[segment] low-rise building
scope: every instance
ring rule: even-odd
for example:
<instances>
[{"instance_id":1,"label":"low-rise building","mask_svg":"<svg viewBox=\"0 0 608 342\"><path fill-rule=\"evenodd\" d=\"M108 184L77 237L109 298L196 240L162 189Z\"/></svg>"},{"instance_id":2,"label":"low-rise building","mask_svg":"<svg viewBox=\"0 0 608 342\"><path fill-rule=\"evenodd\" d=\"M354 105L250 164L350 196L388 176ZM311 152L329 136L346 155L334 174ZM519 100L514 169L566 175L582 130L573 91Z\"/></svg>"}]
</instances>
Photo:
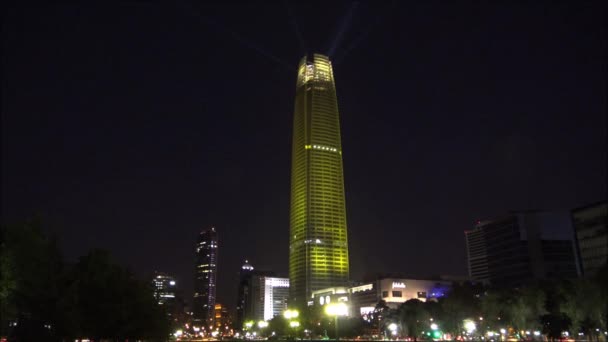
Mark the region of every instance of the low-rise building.
<instances>
[{"instance_id":1,"label":"low-rise building","mask_svg":"<svg viewBox=\"0 0 608 342\"><path fill-rule=\"evenodd\" d=\"M422 301L433 300L444 296L449 292L452 282L440 279L415 279L388 277L386 278L382 277L374 281L350 288L351 300L351 307L358 313L362 315L373 311L377 303L384 301L388 307L396 309L400 305L408 300L415 299Z\"/></svg>"},{"instance_id":2,"label":"low-rise building","mask_svg":"<svg viewBox=\"0 0 608 342\"><path fill-rule=\"evenodd\" d=\"M368 281L352 287L337 287L324 289L313 292L309 305L319 305L323 306L343 302L347 303L348 311L348 316L365 315L373 311L376 306L380 301L384 301L389 308L396 308L403 303L411 299L416 299L422 301L433 300L445 296L450 289L453 280L449 280L439 277L432 279L415 279L383 275L385 276L379 276L374 280Z\"/></svg>"}]
</instances>

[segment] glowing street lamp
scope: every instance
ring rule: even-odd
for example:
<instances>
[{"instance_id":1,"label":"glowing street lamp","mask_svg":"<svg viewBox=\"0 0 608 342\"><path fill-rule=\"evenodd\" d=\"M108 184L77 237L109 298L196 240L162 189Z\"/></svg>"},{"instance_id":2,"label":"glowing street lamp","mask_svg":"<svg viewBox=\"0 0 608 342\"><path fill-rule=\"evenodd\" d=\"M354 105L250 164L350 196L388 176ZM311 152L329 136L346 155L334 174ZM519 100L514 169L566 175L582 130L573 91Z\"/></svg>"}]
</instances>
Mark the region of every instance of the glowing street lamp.
<instances>
[{"instance_id":1,"label":"glowing street lamp","mask_svg":"<svg viewBox=\"0 0 608 342\"><path fill-rule=\"evenodd\" d=\"M297 330L300 325L301 324L297 321L290 321L289 326L294 329L294 340L297 339Z\"/></svg>"},{"instance_id":2,"label":"glowing street lamp","mask_svg":"<svg viewBox=\"0 0 608 342\"><path fill-rule=\"evenodd\" d=\"M289 320L293 318L297 318L299 316L299 312L296 310L289 310L289 309L284 312L284 317Z\"/></svg>"},{"instance_id":3,"label":"glowing street lamp","mask_svg":"<svg viewBox=\"0 0 608 342\"><path fill-rule=\"evenodd\" d=\"M397 328L398 328L397 324L393 323L392 323L388 325L388 329L390 330L392 335L395 336L397 335Z\"/></svg>"},{"instance_id":4,"label":"glowing street lamp","mask_svg":"<svg viewBox=\"0 0 608 342\"><path fill-rule=\"evenodd\" d=\"M438 325L436 323L432 323L430 326L431 329L434 330L438 330Z\"/></svg>"},{"instance_id":5,"label":"glowing street lamp","mask_svg":"<svg viewBox=\"0 0 608 342\"><path fill-rule=\"evenodd\" d=\"M476 323L471 320L465 320L464 323L464 327L467 332L469 334L476 330Z\"/></svg>"},{"instance_id":6,"label":"glowing street lamp","mask_svg":"<svg viewBox=\"0 0 608 342\"><path fill-rule=\"evenodd\" d=\"M259 321L257 324L258 328L262 329L268 327L269 323L265 321Z\"/></svg>"},{"instance_id":7,"label":"glowing street lamp","mask_svg":"<svg viewBox=\"0 0 608 342\"><path fill-rule=\"evenodd\" d=\"M348 309L345 303L334 303L330 304L326 304L325 311L327 315L332 316L334 317L335 323L335 330L336 340L338 340L339 339L338 334L338 316L346 316L348 313Z\"/></svg>"}]
</instances>

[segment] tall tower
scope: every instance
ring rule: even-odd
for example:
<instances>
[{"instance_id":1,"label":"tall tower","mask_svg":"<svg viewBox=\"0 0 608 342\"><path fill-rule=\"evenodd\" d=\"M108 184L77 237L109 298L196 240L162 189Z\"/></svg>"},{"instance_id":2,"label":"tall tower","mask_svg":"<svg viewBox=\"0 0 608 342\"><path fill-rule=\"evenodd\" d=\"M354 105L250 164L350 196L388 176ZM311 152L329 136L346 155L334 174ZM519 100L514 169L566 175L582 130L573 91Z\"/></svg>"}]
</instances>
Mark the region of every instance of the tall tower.
<instances>
[{"instance_id":1,"label":"tall tower","mask_svg":"<svg viewBox=\"0 0 608 342\"><path fill-rule=\"evenodd\" d=\"M237 329L242 329L245 321L246 316L250 316L249 313L250 313L249 306L251 299L251 278L254 271L254 267L250 264L248 260L245 260L245 264L241 268L239 276L239 282L237 300L236 314L235 327Z\"/></svg>"},{"instance_id":2,"label":"tall tower","mask_svg":"<svg viewBox=\"0 0 608 342\"><path fill-rule=\"evenodd\" d=\"M332 287L346 286L349 278L349 263L340 126L336 93L332 67L328 57L320 54L314 54L312 60L305 56L299 63L294 114L292 153L289 275L290 279L290 297L293 302L301 305L311 300L311 293L316 290Z\"/></svg>"},{"instance_id":3,"label":"tall tower","mask_svg":"<svg viewBox=\"0 0 608 342\"><path fill-rule=\"evenodd\" d=\"M214 226L201 232L198 239L196 249L195 282L194 281L195 289L193 303L193 315L194 320L205 327L209 327L213 323L216 294L217 264L218 256L218 235Z\"/></svg>"}]
</instances>

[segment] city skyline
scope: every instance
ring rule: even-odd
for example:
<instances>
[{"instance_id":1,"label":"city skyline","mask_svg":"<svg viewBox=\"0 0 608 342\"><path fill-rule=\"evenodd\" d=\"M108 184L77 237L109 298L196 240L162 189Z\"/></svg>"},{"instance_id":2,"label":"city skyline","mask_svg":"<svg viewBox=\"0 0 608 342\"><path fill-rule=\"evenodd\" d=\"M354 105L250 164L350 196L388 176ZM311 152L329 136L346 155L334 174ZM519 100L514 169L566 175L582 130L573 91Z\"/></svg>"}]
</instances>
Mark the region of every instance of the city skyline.
<instances>
[{"instance_id":1,"label":"city skyline","mask_svg":"<svg viewBox=\"0 0 608 342\"><path fill-rule=\"evenodd\" d=\"M19 221L39 213L48 230L57 234L67 258L74 260L92 247L107 248L140 276L161 270L174 275L188 296L193 292L194 242L201 229L215 225L223 233L217 301L233 308L237 274L245 257L258 267L287 274L291 132L296 64L305 52L333 52L343 130L346 196L351 256L351 278L361 278L367 270L455 274L467 274L464 234L479 219L493 218L515 209L568 210L606 199L606 121L602 18L596 7L577 4L486 4L474 5L393 3L382 5L361 2L356 8L350 3L331 3L321 13L313 6L291 3L287 9L265 5L236 8L196 5L189 8L144 4L18 7L5 15L2 129L2 223ZM291 11L292 18L278 21Z\"/></svg>"}]
</instances>

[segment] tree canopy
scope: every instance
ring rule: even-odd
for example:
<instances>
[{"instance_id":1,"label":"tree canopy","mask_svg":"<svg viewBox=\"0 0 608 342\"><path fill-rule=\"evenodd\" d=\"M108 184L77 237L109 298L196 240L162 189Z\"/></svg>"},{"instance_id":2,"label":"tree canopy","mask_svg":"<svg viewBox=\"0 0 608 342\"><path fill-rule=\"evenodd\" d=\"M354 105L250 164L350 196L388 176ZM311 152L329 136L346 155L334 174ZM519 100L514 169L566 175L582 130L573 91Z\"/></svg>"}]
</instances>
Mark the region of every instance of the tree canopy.
<instances>
[{"instance_id":1,"label":"tree canopy","mask_svg":"<svg viewBox=\"0 0 608 342\"><path fill-rule=\"evenodd\" d=\"M9 336L14 341L28 341L33 340L56 341L86 337L96 339L123 339L167 340L169 325L166 315L154 299L151 287L145 282L139 280L128 270L114 262L108 252L95 249L79 259L77 263L70 265L64 262L55 240L44 235L40 220L32 220L24 223L2 227L0 255L0 335Z\"/></svg>"}]
</instances>

